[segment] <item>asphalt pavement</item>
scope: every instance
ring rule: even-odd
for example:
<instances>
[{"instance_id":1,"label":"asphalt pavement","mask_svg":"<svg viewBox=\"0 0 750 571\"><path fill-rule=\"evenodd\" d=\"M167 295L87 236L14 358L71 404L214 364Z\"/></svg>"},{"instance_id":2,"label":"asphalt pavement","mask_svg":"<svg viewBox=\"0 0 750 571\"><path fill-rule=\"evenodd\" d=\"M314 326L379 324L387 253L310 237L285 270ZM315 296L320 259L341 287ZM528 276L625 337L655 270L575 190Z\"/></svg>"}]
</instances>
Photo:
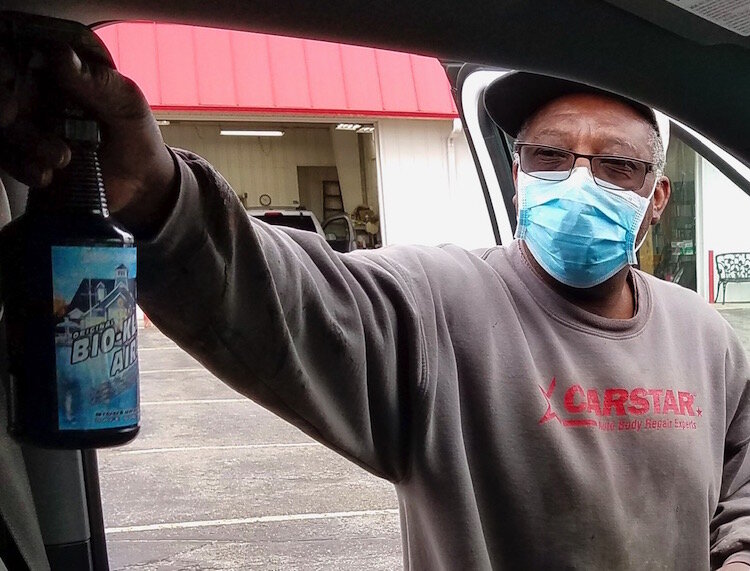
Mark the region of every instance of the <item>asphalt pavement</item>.
<instances>
[{"instance_id":1,"label":"asphalt pavement","mask_svg":"<svg viewBox=\"0 0 750 571\"><path fill-rule=\"evenodd\" d=\"M742 343L750 356L750 303L728 303L726 304L715 304L714 306L720 313L730 324L738 335Z\"/></svg>"},{"instance_id":2,"label":"asphalt pavement","mask_svg":"<svg viewBox=\"0 0 750 571\"><path fill-rule=\"evenodd\" d=\"M360 469L221 383L153 327L139 330L142 429L137 439L126 447L99 452L101 484L110 563L112 571L181 570L394 570L403 567L396 496L392 486Z\"/></svg>"}]
</instances>

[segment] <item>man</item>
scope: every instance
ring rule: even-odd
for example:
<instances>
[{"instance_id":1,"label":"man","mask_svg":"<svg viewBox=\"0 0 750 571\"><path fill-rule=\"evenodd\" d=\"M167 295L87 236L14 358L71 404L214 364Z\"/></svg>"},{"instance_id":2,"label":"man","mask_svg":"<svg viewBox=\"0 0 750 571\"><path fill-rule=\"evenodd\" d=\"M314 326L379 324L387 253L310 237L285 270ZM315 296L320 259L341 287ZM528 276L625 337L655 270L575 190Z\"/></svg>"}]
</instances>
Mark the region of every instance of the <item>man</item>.
<instances>
[{"instance_id":1,"label":"man","mask_svg":"<svg viewBox=\"0 0 750 571\"><path fill-rule=\"evenodd\" d=\"M394 482L399 498L407 569L746 569L750 562L750 505L746 451L750 433L747 382L750 374L743 350L729 326L695 294L632 269L635 249L666 207L670 191L653 114L642 106L589 89L518 73L495 84L490 93L504 93L505 113L488 102L499 125L517 138L515 168L520 240L476 254L454 247L396 247L339 256L314 234L278 230L249 219L230 187L209 164L188 152L167 150L139 89L113 71L81 65L72 52L47 57L46 68L65 92L101 119L106 137L101 156L110 203L117 216L139 238L139 300L157 325L224 381L371 472ZM6 92L0 112L6 144L2 165L23 182L45 185L70 158L65 145L51 135L31 130L13 95ZM173 296L175 283L186 296Z\"/></svg>"}]
</instances>

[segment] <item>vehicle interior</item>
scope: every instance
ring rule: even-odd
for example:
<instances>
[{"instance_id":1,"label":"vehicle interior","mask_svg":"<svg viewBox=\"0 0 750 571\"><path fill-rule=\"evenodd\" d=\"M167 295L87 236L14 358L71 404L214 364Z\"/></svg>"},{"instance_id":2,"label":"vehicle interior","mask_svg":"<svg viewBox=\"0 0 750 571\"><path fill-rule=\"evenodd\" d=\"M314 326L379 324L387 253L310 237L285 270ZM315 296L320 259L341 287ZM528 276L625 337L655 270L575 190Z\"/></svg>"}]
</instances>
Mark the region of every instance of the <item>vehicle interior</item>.
<instances>
[{"instance_id":1,"label":"vehicle interior","mask_svg":"<svg viewBox=\"0 0 750 571\"><path fill-rule=\"evenodd\" d=\"M500 71L525 70L586 83L631 98L655 108L674 120L672 133L701 154L746 194L750 194L750 138L746 135L750 119L750 29L747 8L709 10L731 4L720 0L690 2L679 0L493 0L421 2L413 0L380 3L334 0L330 2L219 0L200 2L193 0L102 0L94 3L77 0L0 0L0 8L76 21L94 28L116 22L149 21L248 31L376 47L440 58L449 78L479 176L496 243L508 243L515 227L510 139L495 128L483 107L483 89ZM5 434L5 394L0 393L0 569L109 569L96 451L65 452L21 447ZM25 189L7 176L2 176L12 205L22 203ZM665 264L664 274L677 274ZM690 279L682 270L679 279Z\"/></svg>"}]
</instances>

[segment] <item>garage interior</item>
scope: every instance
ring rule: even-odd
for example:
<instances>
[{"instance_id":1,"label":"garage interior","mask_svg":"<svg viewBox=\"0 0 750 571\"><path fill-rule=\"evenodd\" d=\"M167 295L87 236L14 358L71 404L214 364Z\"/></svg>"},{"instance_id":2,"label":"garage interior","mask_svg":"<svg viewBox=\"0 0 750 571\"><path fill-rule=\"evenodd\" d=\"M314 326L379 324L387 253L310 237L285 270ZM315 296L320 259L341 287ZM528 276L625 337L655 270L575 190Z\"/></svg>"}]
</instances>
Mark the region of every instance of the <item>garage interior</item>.
<instances>
[{"instance_id":1,"label":"garage interior","mask_svg":"<svg viewBox=\"0 0 750 571\"><path fill-rule=\"evenodd\" d=\"M295 209L312 211L322 225L333 216L345 214L351 218L359 248L374 248L381 244L377 223L379 210L377 164L373 124L364 123L227 121L206 119L175 119L160 115L158 119L166 144L192 151L207 159L223 174L247 209ZM342 232L341 226L327 226L327 233Z\"/></svg>"}]
</instances>

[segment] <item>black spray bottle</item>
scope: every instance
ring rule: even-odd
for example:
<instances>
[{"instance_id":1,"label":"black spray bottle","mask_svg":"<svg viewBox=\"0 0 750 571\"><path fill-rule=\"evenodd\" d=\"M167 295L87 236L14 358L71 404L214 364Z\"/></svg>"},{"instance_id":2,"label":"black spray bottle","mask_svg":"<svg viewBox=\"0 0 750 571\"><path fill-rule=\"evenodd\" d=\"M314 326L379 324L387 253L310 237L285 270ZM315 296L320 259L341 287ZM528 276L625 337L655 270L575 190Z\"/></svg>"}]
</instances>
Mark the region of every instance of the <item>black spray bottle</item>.
<instances>
[{"instance_id":1,"label":"black spray bottle","mask_svg":"<svg viewBox=\"0 0 750 571\"><path fill-rule=\"evenodd\" d=\"M9 432L15 438L45 447L75 449L113 446L129 442L139 431L139 386L137 345L136 288L136 250L133 237L110 217L97 152L100 140L98 123L75 109L64 108L55 119L59 131L73 153L69 165L56 173L50 187L30 190L25 213L0 231L0 284L7 328L10 380L9 403Z\"/></svg>"}]
</instances>

